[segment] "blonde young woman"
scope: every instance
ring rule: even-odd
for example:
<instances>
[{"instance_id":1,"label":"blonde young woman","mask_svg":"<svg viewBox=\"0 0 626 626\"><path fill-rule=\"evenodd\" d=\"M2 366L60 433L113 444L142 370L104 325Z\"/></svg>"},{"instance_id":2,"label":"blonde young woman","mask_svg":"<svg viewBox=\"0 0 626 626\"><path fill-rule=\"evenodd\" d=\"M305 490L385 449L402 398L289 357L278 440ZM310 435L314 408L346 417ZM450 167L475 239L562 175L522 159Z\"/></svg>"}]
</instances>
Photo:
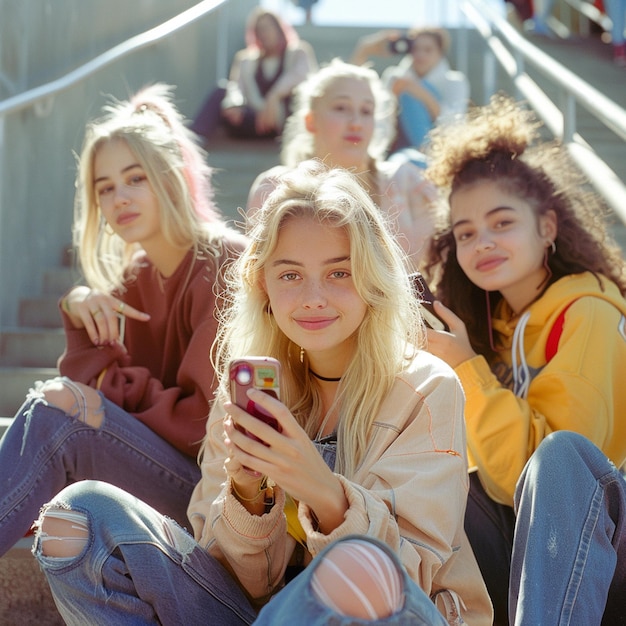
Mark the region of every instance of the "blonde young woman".
<instances>
[{"instance_id":1,"label":"blonde young woman","mask_svg":"<svg viewBox=\"0 0 626 626\"><path fill-rule=\"evenodd\" d=\"M45 570L59 608L67 623L135 623L297 624L410 623L491 625L491 605L462 527L468 484L463 423L463 393L450 367L421 349L423 329L400 249L368 195L350 173L306 162L285 177L249 224L250 245L233 268L227 306L220 328L215 359L221 382L201 455L202 477L188 506L194 537L146 505L109 484L88 481L68 487L44 508L35 552ZM282 362L281 401L258 390L250 390L247 397L277 420L277 430L233 404L229 395L229 360L247 355L272 356Z\"/></svg>"},{"instance_id":2,"label":"blonde young woman","mask_svg":"<svg viewBox=\"0 0 626 626\"><path fill-rule=\"evenodd\" d=\"M220 267L244 247L243 237L226 228L211 200L210 171L172 103L169 90L165 85L156 85L108 108L104 116L88 124L79 163L75 211L74 241L86 284L72 288L60 301L67 346L58 362L61 377L36 385L0 442L0 553L4 553L29 530L41 506L66 485L86 478L98 478L126 489L168 515L184 523L187 502L199 476L196 459L216 382L207 349L216 334L215 306L221 288Z\"/></svg>"},{"instance_id":3,"label":"blonde young woman","mask_svg":"<svg viewBox=\"0 0 626 626\"><path fill-rule=\"evenodd\" d=\"M425 180L421 169L407 160L387 161L384 156L394 136L395 110L391 94L385 90L375 70L346 63L337 59L309 76L296 90L294 111L287 121L283 137L281 158L282 164L259 175L253 184L248 199L248 210L253 211L259 207L282 175L304 160L312 158L323 160L328 166L348 169L357 175L364 188L389 220L400 243L415 268L419 265L426 242L433 229L431 211L436 189Z\"/></svg>"}]
</instances>

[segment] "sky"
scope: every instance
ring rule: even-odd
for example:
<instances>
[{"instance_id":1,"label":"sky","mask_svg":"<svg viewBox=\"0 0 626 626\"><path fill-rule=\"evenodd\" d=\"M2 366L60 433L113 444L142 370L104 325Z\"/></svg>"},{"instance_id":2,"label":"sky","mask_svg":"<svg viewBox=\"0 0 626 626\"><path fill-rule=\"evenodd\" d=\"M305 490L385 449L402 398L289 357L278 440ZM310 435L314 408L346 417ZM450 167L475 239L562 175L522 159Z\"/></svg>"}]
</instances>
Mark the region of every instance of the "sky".
<instances>
[{"instance_id":1,"label":"sky","mask_svg":"<svg viewBox=\"0 0 626 626\"><path fill-rule=\"evenodd\" d=\"M462 3L458 0L319 0L313 7L313 22L321 25L334 26L345 25L349 26L402 27L439 25L449 27L457 26L462 23L463 16L459 6ZM296 6L291 0L261 0L260 4L266 8L278 12L287 22L297 25L304 23L304 11ZM500 0L487 0L488 3L504 12L504 2Z\"/></svg>"}]
</instances>

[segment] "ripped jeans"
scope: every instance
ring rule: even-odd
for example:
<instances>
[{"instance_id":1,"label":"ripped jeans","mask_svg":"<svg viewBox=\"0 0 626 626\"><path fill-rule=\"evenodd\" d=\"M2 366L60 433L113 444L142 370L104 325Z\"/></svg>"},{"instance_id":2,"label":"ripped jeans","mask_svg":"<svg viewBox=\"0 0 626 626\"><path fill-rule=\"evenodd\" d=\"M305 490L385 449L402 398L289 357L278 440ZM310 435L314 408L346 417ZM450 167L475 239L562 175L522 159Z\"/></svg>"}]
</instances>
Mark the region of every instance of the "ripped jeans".
<instances>
[{"instance_id":1,"label":"ripped jeans","mask_svg":"<svg viewBox=\"0 0 626 626\"><path fill-rule=\"evenodd\" d=\"M151 624L200 626L208 623L224 626L291 624L350 626L376 624L394 626L446 626L447 622L426 594L409 577L393 551L380 541L367 537L347 536L330 545L316 557L310 565L275 596L258 616L233 577L180 526L116 487L98 481L84 481L67 487L42 511L41 530L36 536L33 551L47 577L59 611L68 625L101 624L119 626ZM333 549L354 540L363 545L371 544L378 549L389 564L401 607L386 617L375 621L339 614L316 596L315 573ZM56 519L72 523L72 537L66 530L51 531L50 522ZM52 544L67 545L72 556L49 556Z\"/></svg>"},{"instance_id":2,"label":"ripped jeans","mask_svg":"<svg viewBox=\"0 0 626 626\"><path fill-rule=\"evenodd\" d=\"M83 479L98 479L121 487L182 524L187 524L186 510L192 491L201 476L196 459L183 454L134 417L102 396L102 423L96 428L54 406L46 400L40 387L32 390L0 442L0 557L26 534L37 517L40 508L67 485Z\"/></svg>"},{"instance_id":3,"label":"ripped jeans","mask_svg":"<svg viewBox=\"0 0 626 626\"><path fill-rule=\"evenodd\" d=\"M496 625L533 626L626 625L626 482L620 473L599 449L582 435L566 431L556 431L544 439L527 464L518 482L515 497L516 516L511 508L491 500L474 475L472 480L465 523L469 538L496 609Z\"/></svg>"},{"instance_id":4,"label":"ripped jeans","mask_svg":"<svg viewBox=\"0 0 626 626\"><path fill-rule=\"evenodd\" d=\"M192 537L176 523L120 489L99 481L83 481L67 487L43 510L46 516L56 509L79 514L77 528L86 527L86 543L77 557L61 558L41 555L47 538L37 533L33 551L46 575L58 609L67 625L101 624L126 626L130 624L203 624L238 625L251 624L257 616L243 593L224 568L203 549Z\"/></svg>"}]
</instances>

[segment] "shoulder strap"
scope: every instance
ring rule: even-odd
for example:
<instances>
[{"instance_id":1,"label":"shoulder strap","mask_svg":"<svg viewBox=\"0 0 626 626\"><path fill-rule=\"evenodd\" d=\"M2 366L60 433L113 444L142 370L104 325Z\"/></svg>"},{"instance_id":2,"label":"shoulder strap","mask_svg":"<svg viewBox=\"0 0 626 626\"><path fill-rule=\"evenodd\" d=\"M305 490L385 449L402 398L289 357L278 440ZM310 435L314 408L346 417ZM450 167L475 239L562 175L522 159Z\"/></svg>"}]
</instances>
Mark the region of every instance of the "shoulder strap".
<instances>
[{"instance_id":1,"label":"shoulder strap","mask_svg":"<svg viewBox=\"0 0 626 626\"><path fill-rule=\"evenodd\" d=\"M563 329L565 314L569 308L576 300L574 300L565 306L565 307L558 315L551 329L546 343L545 352L546 364L554 357L558 349L558 346Z\"/></svg>"}]
</instances>

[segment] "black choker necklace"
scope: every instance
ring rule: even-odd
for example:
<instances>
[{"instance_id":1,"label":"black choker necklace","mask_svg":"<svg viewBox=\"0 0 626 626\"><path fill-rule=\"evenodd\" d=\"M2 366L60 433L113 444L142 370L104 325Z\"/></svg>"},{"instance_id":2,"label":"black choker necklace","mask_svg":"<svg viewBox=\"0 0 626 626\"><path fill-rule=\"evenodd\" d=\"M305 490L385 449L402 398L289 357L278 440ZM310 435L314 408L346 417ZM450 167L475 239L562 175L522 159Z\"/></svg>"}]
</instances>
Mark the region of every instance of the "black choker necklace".
<instances>
[{"instance_id":1,"label":"black choker necklace","mask_svg":"<svg viewBox=\"0 0 626 626\"><path fill-rule=\"evenodd\" d=\"M327 382L339 382L341 381L341 377L331 378L322 376L318 374L311 369L309 367L309 373L319 380Z\"/></svg>"}]
</instances>

